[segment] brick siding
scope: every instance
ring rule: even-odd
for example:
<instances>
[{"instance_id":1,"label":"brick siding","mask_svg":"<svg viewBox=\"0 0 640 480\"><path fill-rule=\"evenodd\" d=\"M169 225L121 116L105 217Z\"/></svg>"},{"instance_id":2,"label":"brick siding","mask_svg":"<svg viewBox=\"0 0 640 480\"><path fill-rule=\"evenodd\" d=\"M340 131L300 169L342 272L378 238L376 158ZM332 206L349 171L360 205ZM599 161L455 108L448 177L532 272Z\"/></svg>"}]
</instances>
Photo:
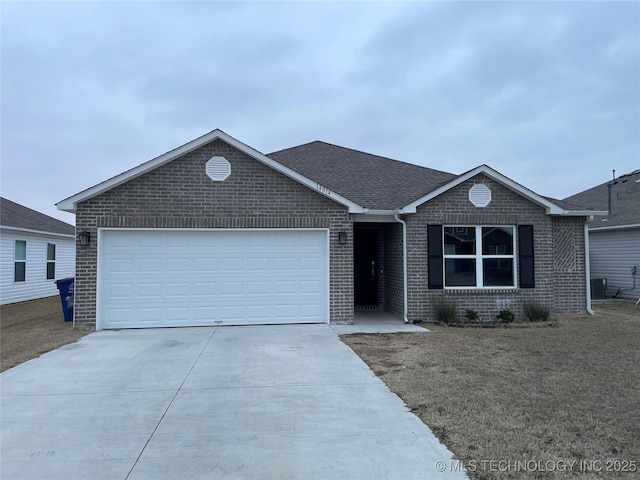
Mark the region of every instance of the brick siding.
<instances>
[{"instance_id":1,"label":"brick siding","mask_svg":"<svg viewBox=\"0 0 640 480\"><path fill-rule=\"evenodd\" d=\"M489 178L480 174L420 206L415 215L406 215L408 243L409 321L435 321L434 304L445 298L456 303L461 317L467 308L477 310L483 321L494 320L500 309L508 308L521 318L523 304L528 301L534 301L549 307L553 313L584 313L585 307L584 241L580 235L585 221L585 217L552 217L547 215L544 209ZM534 227L535 271L536 289L515 289L429 290L427 286L428 273L427 230L428 224L461 225L509 225L528 224ZM492 190L492 201L486 208L476 208L468 199L469 187L482 181Z\"/></svg>"},{"instance_id":2,"label":"brick siding","mask_svg":"<svg viewBox=\"0 0 640 480\"><path fill-rule=\"evenodd\" d=\"M384 228L384 250L385 254L384 273L385 299L385 310L393 313L401 317L404 315L404 289L403 266L403 227L399 222L392 224L386 224Z\"/></svg>"},{"instance_id":3,"label":"brick siding","mask_svg":"<svg viewBox=\"0 0 640 480\"><path fill-rule=\"evenodd\" d=\"M484 175L479 175L420 206L416 214L406 215L408 246L408 315L410 321L434 321L434 304L445 297L457 302L461 316L465 308L477 310L483 320L492 320L501 308L508 308L521 317L523 303L532 300L549 307L554 314L566 312L583 313L585 309L584 217L551 217L540 207ZM79 204L76 215L77 231L90 231L93 240L88 248L77 245L75 318L74 325L79 328L95 328L96 309L97 231L102 228L328 228L330 233L330 322L335 323L353 322L353 224L347 208L277 172L218 139L132 180ZM536 289L429 290L427 286L428 272L427 229L428 224L473 225L534 225L534 237ZM402 224L371 224L379 233L379 260L382 267L379 278L379 307L399 315L403 314ZM231 175L223 182L214 182L205 175L205 163L214 155L224 156L231 164ZM468 188L482 181L492 190L492 201L486 208L476 208L468 200ZM342 229L348 233L347 245L338 245L337 235Z\"/></svg>"},{"instance_id":4,"label":"brick siding","mask_svg":"<svg viewBox=\"0 0 640 480\"><path fill-rule=\"evenodd\" d=\"M95 328L96 311L97 230L104 227L133 228L328 228L330 233L330 322L335 323L353 322L353 231L347 208L283 175L218 139L147 173L79 204L76 213L76 231L90 231L92 240L89 247L77 246L74 325L79 328ZM231 175L223 182L213 182L205 173L205 163L214 155L224 156L231 163ZM337 234L341 229L348 233L348 245L338 245Z\"/></svg>"}]
</instances>

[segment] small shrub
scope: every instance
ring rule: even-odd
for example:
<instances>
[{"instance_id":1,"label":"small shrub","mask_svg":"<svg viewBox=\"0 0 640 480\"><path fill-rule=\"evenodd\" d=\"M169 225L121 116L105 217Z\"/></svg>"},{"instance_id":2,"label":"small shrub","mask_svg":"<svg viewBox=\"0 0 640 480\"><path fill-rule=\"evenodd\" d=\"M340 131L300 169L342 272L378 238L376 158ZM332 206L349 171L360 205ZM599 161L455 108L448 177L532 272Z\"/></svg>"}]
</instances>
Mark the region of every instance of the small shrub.
<instances>
[{"instance_id":1,"label":"small shrub","mask_svg":"<svg viewBox=\"0 0 640 480\"><path fill-rule=\"evenodd\" d=\"M496 316L499 320L506 323L510 323L514 321L515 319L515 315L510 309L506 308L501 310L500 311Z\"/></svg>"},{"instance_id":2,"label":"small shrub","mask_svg":"<svg viewBox=\"0 0 640 480\"><path fill-rule=\"evenodd\" d=\"M465 316L468 320L470 322L478 322L479 320L479 316L478 312L472 309L466 309L465 312Z\"/></svg>"},{"instance_id":3,"label":"small shrub","mask_svg":"<svg viewBox=\"0 0 640 480\"><path fill-rule=\"evenodd\" d=\"M523 312L528 321L532 322L541 321L548 321L550 314L550 308L533 301L529 302L526 302L523 307Z\"/></svg>"},{"instance_id":4,"label":"small shrub","mask_svg":"<svg viewBox=\"0 0 640 480\"><path fill-rule=\"evenodd\" d=\"M457 319L457 304L453 302L445 301L437 302L434 307L436 320L441 323L450 324L456 323Z\"/></svg>"}]
</instances>

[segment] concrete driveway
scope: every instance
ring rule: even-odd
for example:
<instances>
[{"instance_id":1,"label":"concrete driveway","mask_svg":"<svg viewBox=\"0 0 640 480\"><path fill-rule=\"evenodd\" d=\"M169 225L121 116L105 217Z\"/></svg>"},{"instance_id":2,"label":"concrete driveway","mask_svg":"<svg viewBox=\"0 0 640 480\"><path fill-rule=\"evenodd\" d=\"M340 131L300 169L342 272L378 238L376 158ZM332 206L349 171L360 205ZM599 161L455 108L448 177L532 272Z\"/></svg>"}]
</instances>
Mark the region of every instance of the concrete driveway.
<instances>
[{"instance_id":1,"label":"concrete driveway","mask_svg":"<svg viewBox=\"0 0 640 480\"><path fill-rule=\"evenodd\" d=\"M433 435L340 339L328 325L278 326L156 329L98 332L1 374L1 478L6 479L208 479L450 479L467 478L463 473L452 471L452 455Z\"/></svg>"}]
</instances>

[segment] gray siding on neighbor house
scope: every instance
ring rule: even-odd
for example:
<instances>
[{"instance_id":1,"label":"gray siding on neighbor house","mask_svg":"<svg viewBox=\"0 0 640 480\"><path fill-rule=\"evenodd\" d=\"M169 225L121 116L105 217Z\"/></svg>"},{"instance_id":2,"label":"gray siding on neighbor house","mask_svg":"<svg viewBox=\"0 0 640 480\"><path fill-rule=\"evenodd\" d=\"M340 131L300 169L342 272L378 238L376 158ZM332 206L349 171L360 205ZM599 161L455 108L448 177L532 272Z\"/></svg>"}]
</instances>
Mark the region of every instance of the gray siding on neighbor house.
<instances>
[{"instance_id":1,"label":"gray siding on neighbor house","mask_svg":"<svg viewBox=\"0 0 640 480\"><path fill-rule=\"evenodd\" d=\"M435 321L434 304L446 298L457 303L460 316L464 315L464 309L473 309L479 312L481 319L485 321L494 319L500 309L509 308L518 316L522 316L522 305L528 301L534 301L549 307L553 313L584 313L586 309L584 255L579 252L584 247L584 217L549 217L544 209L484 175L478 175L420 206L415 215L407 215L408 235L409 321ZM427 228L428 224L463 225L533 225L535 260L535 289L506 289L502 288L462 290L451 289L431 290L427 287L428 274ZM476 183L485 183L492 190L492 201L486 208L476 208L468 199L469 188Z\"/></svg>"},{"instance_id":2,"label":"gray siding on neighbor house","mask_svg":"<svg viewBox=\"0 0 640 480\"><path fill-rule=\"evenodd\" d=\"M353 321L353 231L347 208L283 175L218 139L147 173L79 204L76 215L77 231L91 231L92 241L90 247L77 247L76 294L74 324L79 327L91 328L96 325L97 229L105 227L134 228L325 228L329 230L330 268L330 320L333 324ZM214 154L223 156L231 163L231 175L223 182L213 182L205 173L205 164ZM336 240L339 230L345 230L348 235L348 245L338 245Z\"/></svg>"},{"instance_id":3,"label":"gray siding on neighbor house","mask_svg":"<svg viewBox=\"0 0 640 480\"><path fill-rule=\"evenodd\" d=\"M589 248L591 267L591 278L606 278L608 286L606 292L608 297L612 295L620 288L624 289L618 297L638 300L640 296L640 227L623 229L598 231L589 231ZM633 279L630 268L635 265L639 269L636 278L636 286L634 290L629 290L633 285Z\"/></svg>"}]
</instances>

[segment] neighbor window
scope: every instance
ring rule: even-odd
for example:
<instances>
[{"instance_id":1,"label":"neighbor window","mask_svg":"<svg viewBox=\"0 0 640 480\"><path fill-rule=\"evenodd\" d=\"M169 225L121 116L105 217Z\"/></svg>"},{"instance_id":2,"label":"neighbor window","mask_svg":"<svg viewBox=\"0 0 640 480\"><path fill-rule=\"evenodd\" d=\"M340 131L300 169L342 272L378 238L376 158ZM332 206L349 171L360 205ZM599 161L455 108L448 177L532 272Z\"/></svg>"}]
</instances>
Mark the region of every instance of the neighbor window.
<instances>
[{"instance_id":1,"label":"neighbor window","mask_svg":"<svg viewBox=\"0 0 640 480\"><path fill-rule=\"evenodd\" d=\"M443 250L444 264L444 287L455 287L459 288L470 287L476 288L501 287L515 287L515 238L513 226L444 226L444 246Z\"/></svg>"},{"instance_id":2,"label":"neighbor window","mask_svg":"<svg viewBox=\"0 0 640 480\"><path fill-rule=\"evenodd\" d=\"M14 257L14 282L25 282L26 276L26 241L22 240L15 240Z\"/></svg>"},{"instance_id":3,"label":"neighbor window","mask_svg":"<svg viewBox=\"0 0 640 480\"><path fill-rule=\"evenodd\" d=\"M47 252L46 275L46 279L55 279L55 271L56 249L56 245L48 243L47 246Z\"/></svg>"}]
</instances>

